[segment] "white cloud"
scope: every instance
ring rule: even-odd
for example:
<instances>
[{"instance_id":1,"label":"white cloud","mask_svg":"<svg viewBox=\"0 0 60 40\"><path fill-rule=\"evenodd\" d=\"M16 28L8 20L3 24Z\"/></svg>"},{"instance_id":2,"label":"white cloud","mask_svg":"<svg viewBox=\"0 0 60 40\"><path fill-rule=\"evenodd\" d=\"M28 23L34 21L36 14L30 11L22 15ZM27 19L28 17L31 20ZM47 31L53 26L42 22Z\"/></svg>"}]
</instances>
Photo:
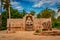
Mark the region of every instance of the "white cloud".
<instances>
[{"instance_id":1,"label":"white cloud","mask_svg":"<svg viewBox=\"0 0 60 40\"><path fill-rule=\"evenodd\" d=\"M59 17L60 16L60 12L59 11L57 17Z\"/></svg>"},{"instance_id":2,"label":"white cloud","mask_svg":"<svg viewBox=\"0 0 60 40\"><path fill-rule=\"evenodd\" d=\"M37 2L41 0L21 0L24 1L33 2Z\"/></svg>"},{"instance_id":3,"label":"white cloud","mask_svg":"<svg viewBox=\"0 0 60 40\"><path fill-rule=\"evenodd\" d=\"M22 10L24 9L20 6L16 6L18 7L15 7L15 9Z\"/></svg>"},{"instance_id":4,"label":"white cloud","mask_svg":"<svg viewBox=\"0 0 60 40\"><path fill-rule=\"evenodd\" d=\"M41 0L40 2L33 5L33 7L39 7L43 5L43 2Z\"/></svg>"},{"instance_id":5,"label":"white cloud","mask_svg":"<svg viewBox=\"0 0 60 40\"><path fill-rule=\"evenodd\" d=\"M11 5L17 5L21 3L18 2L11 2Z\"/></svg>"},{"instance_id":6,"label":"white cloud","mask_svg":"<svg viewBox=\"0 0 60 40\"><path fill-rule=\"evenodd\" d=\"M0 2L0 14L1 12L1 0Z\"/></svg>"},{"instance_id":7,"label":"white cloud","mask_svg":"<svg viewBox=\"0 0 60 40\"><path fill-rule=\"evenodd\" d=\"M23 10L23 8L20 4L19 2L11 2L11 4L14 9Z\"/></svg>"},{"instance_id":8,"label":"white cloud","mask_svg":"<svg viewBox=\"0 0 60 40\"><path fill-rule=\"evenodd\" d=\"M1 7L1 3L0 1L0 5Z\"/></svg>"},{"instance_id":9,"label":"white cloud","mask_svg":"<svg viewBox=\"0 0 60 40\"><path fill-rule=\"evenodd\" d=\"M42 0L38 2L33 5L33 7L40 7L45 3L50 3L50 1Z\"/></svg>"},{"instance_id":10,"label":"white cloud","mask_svg":"<svg viewBox=\"0 0 60 40\"><path fill-rule=\"evenodd\" d=\"M58 18L60 16L60 12L58 12L55 17L56 18Z\"/></svg>"},{"instance_id":11,"label":"white cloud","mask_svg":"<svg viewBox=\"0 0 60 40\"><path fill-rule=\"evenodd\" d=\"M22 8L20 7L22 6L18 6L18 7L15 8L17 9Z\"/></svg>"},{"instance_id":12,"label":"white cloud","mask_svg":"<svg viewBox=\"0 0 60 40\"><path fill-rule=\"evenodd\" d=\"M1 12L0 14L1 16Z\"/></svg>"},{"instance_id":13,"label":"white cloud","mask_svg":"<svg viewBox=\"0 0 60 40\"><path fill-rule=\"evenodd\" d=\"M42 5L46 3L50 5L48 6L51 6L57 3L60 3L60 0L40 0L39 2L35 3L34 3L33 7L41 7Z\"/></svg>"}]
</instances>

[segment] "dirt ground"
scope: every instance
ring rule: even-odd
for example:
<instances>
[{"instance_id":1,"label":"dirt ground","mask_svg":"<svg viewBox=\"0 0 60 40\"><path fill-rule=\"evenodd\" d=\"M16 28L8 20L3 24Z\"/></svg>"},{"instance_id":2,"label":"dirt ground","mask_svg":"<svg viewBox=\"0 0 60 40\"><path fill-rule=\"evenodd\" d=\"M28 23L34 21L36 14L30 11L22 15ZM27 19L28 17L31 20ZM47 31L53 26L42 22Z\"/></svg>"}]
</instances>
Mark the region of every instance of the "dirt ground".
<instances>
[{"instance_id":1,"label":"dirt ground","mask_svg":"<svg viewBox=\"0 0 60 40\"><path fill-rule=\"evenodd\" d=\"M60 40L60 36L46 36L34 35L34 31L17 31L19 32L8 34L4 32L6 31L0 31L0 40Z\"/></svg>"}]
</instances>

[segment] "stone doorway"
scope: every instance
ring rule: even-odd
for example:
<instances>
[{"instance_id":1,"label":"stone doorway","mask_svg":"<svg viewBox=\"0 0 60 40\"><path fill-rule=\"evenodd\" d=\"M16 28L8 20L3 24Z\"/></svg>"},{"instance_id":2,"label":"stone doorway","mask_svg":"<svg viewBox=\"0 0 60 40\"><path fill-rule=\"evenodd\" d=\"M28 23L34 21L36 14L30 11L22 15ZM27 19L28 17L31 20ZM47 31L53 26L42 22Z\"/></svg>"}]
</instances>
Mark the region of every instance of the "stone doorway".
<instances>
[{"instance_id":1,"label":"stone doorway","mask_svg":"<svg viewBox=\"0 0 60 40\"><path fill-rule=\"evenodd\" d=\"M25 29L27 31L33 31L33 24L26 24Z\"/></svg>"},{"instance_id":2,"label":"stone doorway","mask_svg":"<svg viewBox=\"0 0 60 40\"><path fill-rule=\"evenodd\" d=\"M32 16L26 16L25 25L25 30L28 31L33 31L33 20Z\"/></svg>"}]
</instances>

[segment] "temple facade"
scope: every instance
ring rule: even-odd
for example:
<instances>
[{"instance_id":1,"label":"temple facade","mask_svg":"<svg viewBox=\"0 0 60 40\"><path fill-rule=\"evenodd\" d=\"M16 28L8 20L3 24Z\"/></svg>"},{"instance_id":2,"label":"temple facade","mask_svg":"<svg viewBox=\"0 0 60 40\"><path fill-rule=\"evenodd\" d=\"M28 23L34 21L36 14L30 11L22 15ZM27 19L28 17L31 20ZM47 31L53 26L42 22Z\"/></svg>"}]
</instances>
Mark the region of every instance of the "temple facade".
<instances>
[{"instance_id":1,"label":"temple facade","mask_svg":"<svg viewBox=\"0 0 60 40\"><path fill-rule=\"evenodd\" d=\"M50 30L52 28L51 23L51 18L36 18L30 14L25 15L21 20L21 18L17 19L12 19L14 18L8 19L7 20L7 30L11 30L20 31L33 31L39 29L39 30L43 29Z\"/></svg>"}]
</instances>

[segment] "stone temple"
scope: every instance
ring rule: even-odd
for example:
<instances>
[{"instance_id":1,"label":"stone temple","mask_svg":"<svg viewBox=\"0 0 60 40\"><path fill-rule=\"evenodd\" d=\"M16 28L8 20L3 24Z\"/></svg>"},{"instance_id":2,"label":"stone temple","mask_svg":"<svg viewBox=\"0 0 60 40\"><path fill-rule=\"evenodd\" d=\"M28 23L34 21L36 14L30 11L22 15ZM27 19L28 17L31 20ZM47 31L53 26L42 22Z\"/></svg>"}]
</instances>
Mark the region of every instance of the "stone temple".
<instances>
[{"instance_id":1,"label":"stone temple","mask_svg":"<svg viewBox=\"0 0 60 40\"><path fill-rule=\"evenodd\" d=\"M39 29L39 30L43 29L46 30L50 30L52 28L51 23L51 18L35 18L37 17L30 15L32 14L28 14L26 15L22 18L15 19L11 18L12 19L7 19L7 30L11 30L20 31L33 31Z\"/></svg>"}]
</instances>

